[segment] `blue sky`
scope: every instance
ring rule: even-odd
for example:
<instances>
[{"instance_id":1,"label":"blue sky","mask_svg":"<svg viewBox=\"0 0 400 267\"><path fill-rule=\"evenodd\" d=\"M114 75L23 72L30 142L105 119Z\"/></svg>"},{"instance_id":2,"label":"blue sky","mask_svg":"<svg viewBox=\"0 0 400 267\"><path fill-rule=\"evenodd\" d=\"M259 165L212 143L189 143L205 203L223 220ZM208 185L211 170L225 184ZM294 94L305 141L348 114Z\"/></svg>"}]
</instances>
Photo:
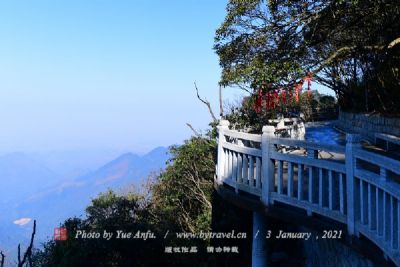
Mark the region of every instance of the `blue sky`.
<instances>
[{"instance_id":1,"label":"blue sky","mask_svg":"<svg viewBox=\"0 0 400 267\"><path fill-rule=\"evenodd\" d=\"M205 128L210 118L205 107L196 99L193 82L197 81L201 94L209 99L217 112L219 68L217 57L212 49L215 30L224 19L226 0L132 1L88 1L72 0L66 1L0 1L0 152L61 150L66 149L118 149L142 152L160 145L166 146L181 142L192 134L184 123L189 122L196 128ZM229 89L228 96L235 98L240 92Z\"/></svg>"}]
</instances>

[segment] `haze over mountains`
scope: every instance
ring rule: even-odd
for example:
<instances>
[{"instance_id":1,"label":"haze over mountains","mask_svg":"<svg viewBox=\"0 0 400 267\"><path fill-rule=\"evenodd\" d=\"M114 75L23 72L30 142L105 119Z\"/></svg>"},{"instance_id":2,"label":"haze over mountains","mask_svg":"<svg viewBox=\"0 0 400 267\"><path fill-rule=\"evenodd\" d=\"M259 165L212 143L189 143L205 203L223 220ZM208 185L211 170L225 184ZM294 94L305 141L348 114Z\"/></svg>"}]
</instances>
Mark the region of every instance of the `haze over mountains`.
<instances>
[{"instance_id":1,"label":"haze over mountains","mask_svg":"<svg viewBox=\"0 0 400 267\"><path fill-rule=\"evenodd\" d=\"M32 193L32 189L39 190L55 184L59 181L60 176L43 165L30 158L24 154L19 152L10 154L0 157L0 176L1 180L0 195L0 203L3 205L15 201L24 197L28 194Z\"/></svg>"},{"instance_id":2,"label":"haze over mountains","mask_svg":"<svg viewBox=\"0 0 400 267\"><path fill-rule=\"evenodd\" d=\"M159 147L142 156L130 153L123 154L95 169L91 170L101 158L105 159L111 155L106 153L97 157L93 154L93 160L85 164L82 159L87 156L81 155L81 160L73 157L73 153L68 155L61 153L52 153L52 156L41 154L28 155L23 153L14 153L6 155L0 157L0 237L0 248L12 253L19 242L24 243L28 240L32 226L32 220L37 219L37 233L36 240L38 244L48 238L52 238L53 230L67 218L74 216L78 217L83 216L85 207L90 204L90 200L108 189L113 189L117 190L130 185L138 186L147 178L150 173L159 171L164 167L168 158L167 147ZM63 160L66 165L62 164Z\"/></svg>"}]
</instances>

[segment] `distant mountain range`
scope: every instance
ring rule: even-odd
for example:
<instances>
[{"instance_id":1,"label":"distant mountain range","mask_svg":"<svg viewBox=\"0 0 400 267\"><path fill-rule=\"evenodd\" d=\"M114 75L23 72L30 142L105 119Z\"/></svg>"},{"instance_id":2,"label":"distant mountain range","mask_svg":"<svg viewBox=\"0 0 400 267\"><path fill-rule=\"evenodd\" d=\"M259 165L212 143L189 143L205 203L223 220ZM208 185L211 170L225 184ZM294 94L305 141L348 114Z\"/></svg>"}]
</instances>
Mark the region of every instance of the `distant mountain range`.
<instances>
[{"instance_id":1,"label":"distant mountain range","mask_svg":"<svg viewBox=\"0 0 400 267\"><path fill-rule=\"evenodd\" d=\"M59 175L53 172L45 166L22 153L13 153L0 157L0 204L2 205L17 201L28 194L32 193L32 189L37 190L43 189L52 185L55 185L59 180Z\"/></svg>"},{"instance_id":2,"label":"distant mountain range","mask_svg":"<svg viewBox=\"0 0 400 267\"><path fill-rule=\"evenodd\" d=\"M168 158L168 149L164 147L159 147L142 156L126 153L107 163L98 169L77 177L66 177L62 174L56 173L41 162L32 159L24 153L14 153L0 157L0 250L6 250L12 254L18 243L28 242L33 219L37 219L37 226L36 245L52 237L54 228L68 218L84 216L84 209L94 197L108 189L118 190L132 185L138 187L152 173L163 169Z\"/></svg>"}]
</instances>

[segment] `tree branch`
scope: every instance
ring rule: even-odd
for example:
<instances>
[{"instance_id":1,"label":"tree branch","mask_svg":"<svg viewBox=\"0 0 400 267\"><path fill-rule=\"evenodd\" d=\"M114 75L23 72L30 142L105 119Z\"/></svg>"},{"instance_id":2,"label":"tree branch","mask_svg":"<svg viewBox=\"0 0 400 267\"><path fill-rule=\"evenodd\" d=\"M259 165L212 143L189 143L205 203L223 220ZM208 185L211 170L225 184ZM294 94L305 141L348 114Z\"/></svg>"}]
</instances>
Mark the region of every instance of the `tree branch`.
<instances>
[{"instance_id":1,"label":"tree branch","mask_svg":"<svg viewBox=\"0 0 400 267\"><path fill-rule=\"evenodd\" d=\"M1 251L0 252L1 259L0 262L0 267L4 267L4 263L5 257L4 253Z\"/></svg>"},{"instance_id":2,"label":"tree branch","mask_svg":"<svg viewBox=\"0 0 400 267\"><path fill-rule=\"evenodd\" d=\"M397 38L390 42L387 48L390 49L394 47L396 45L400 43L400 37Z\"/></svg>"},{"instance_id":3,"label":"tree branch","mask_svg":"<svg viewBox=\"0 0 400 267\"><path fill-rule=\"evenodd\" d=\"M200 137L201 137L201 134L193 128L193 127L190 123L186 123L187 126L191 129L195 136Z\"/></svg>"},{"instance_id":4,"label":"tree branch","mask_svg":"<svg viewBox=\"0 0 400 267\"><path fill-rule=\"evenodd\" d=\"M255 94L252 92L244 86L243 86L239 84L238 84L234 86L236 86L236 87L250 94L251 95Z\"/></svg>"},{"instance_id":5,"label":"tree branch","mask_svg":"<svg viewBox=\"0 0 400 267\"><path fill-rule=\"evenodd\" d=\"M18 266L21 266L20 249L20 244L18 244L18 256L17 254L18 260Z\"/></svg>"},{"instance_id":6,"label":"tree branch","mask_svg":"<svg viewBox=\"0 0 400 267\"><path fill-rule=\"evenodd\" d=\"M190 191L192 191L192 193L200 197L201 199L199 201L206 205L209 209L210 208L212 207L211 203L207 198L205 192L201 189L198 178L196 180L196 177L198 177L198 173L195 178L192 172L186 172L187 177L189 177L189 179L196 187L199 192L197 192L190 186L186 184L183 185L188 188L189 188ZM197 173L197 171L193 171L196 173Z\"/></svg>"},{"instance_id":7,"label":"tree branch","mask_svg":"<svg viewBox=\"0 0 400 267\"><path fill-rule=\"evenodd\" d=\"M202 99L199 94L199 92L195 81L194 84L196 91L197 97L200 101L206 105L212 118L214 122L217 122L218 121L212 110L210 103L210 102L205 99Z\"/></svg>"},{"instance_id":8,"label":"tree branch","mask_svg":"<svg viewBox=\"0 0 400 267\"><path fill-rule=\"evenodd\" d=\"M220 117L222 120L223 116L223 106L222 91L222 87L220 84L219 89L219 99L220 113Z\"/></svg>"},{"instance_id":9,"label":"tree branch","mask_svg":"<svg viewBox=\"0 0 400 267\"><path fill-rule=\"evenodd\" d=\"M385 48L385 45L374 45L372 46L365 46L361 47L355 46L345 46L338 49L334 52L315 69L315 70L311 71L312 76L316 74L328 65L332 63L333 61L341 56L345 56L349 54L354 52L355 49L359 48L367 50L381 50ZM399 40L396 39L389 44L388 49L390 45L391 46L390 48L397 44L397 42L400 42L400 38Z\"/></svg>"},{"instance_id":10,"label":"tree branch","mask_svg":"<svg viewBox=\"0 0 400 267\"><path fill-rule=\"evenodd\" d=\"M33 225L33 229L31 237L30 243L24 254L23 258L21 261L20 248L20 243L18 246L18 267L23 267L26 262L27 259L31 257L32 253L32 252L34 237L36 233L36 220L34 220Z\"/></svg>"}]
</instances>

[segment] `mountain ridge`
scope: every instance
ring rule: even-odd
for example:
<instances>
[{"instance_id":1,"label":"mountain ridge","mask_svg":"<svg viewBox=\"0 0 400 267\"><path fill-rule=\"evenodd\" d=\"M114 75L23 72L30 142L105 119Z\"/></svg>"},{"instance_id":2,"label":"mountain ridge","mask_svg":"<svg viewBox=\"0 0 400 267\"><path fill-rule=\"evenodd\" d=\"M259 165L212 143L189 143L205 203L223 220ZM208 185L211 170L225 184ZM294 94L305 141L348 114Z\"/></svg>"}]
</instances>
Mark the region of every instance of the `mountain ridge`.
<instances>
[{"instance_id":1,"label":"mountain ridge","mask_svg":"<svg viewBox=\"0 0 400 267\"><path fill-rule=\"evenodd\" d=\"M147 177L154 171L158 171L164 167L169 156L167 147L159 147L142 156L127 152L104 164L97 169L86 174L73 179L66 179L56 184L28 194L23 199L13 203L6 208L0 208L1 213L6 214L0 221L0 228L4 230L0 232L0 247L16 247L17 243L29 236L29 230L31 222L23 225L16 225L12 222L22 219L37 219L37 244L45 240L52 235L53 229L67 218L84 214L85 207L90 204L91 199L108 189L118 190L131 184L139 186L141 181Z\"/></svg>"}]
</instances>

